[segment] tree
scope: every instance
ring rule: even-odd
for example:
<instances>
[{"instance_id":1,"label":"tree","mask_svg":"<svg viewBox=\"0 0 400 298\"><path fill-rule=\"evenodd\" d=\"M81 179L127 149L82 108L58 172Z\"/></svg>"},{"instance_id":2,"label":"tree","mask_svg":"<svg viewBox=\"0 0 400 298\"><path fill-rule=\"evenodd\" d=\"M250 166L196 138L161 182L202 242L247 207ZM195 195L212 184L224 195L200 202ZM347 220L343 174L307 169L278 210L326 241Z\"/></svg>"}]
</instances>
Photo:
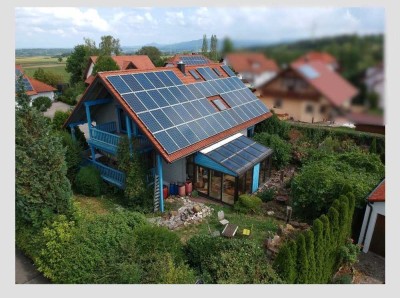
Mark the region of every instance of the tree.
<instances>
[{"instance_id":1,"label":"tree","mask_svg":"<svg viewBox=\"0 0 400 298\"><path fill-rule=\"evenodd\" d=\"M58 58L58 62L61 63L63 59L60 55Z\"/></svg>"},{"instance_id":2,"label":"tree","mask_svg":"<svg viewBox=\"0 0 400 298\"><path fill-rule=\"evenodd\" d=\"M99 44L99 54L102 55L106 55L110 56L114 54L115 55L120 55L122 51L119 39L117 39L110 35L106 35L101 37L101 41Z\"/></svg>"},{"instance_id":3,"label":"tree","mask_svg":"<svg viewBox=\"0 0 400 298\"><path fill-rule=\"evenodd\" d=\"M34 72L33 76L35 79L52 86L55 87L59 84L63 82L63 79L61 75L50 71L45 71L44 69L40 68L39 68Z\"/></svg>"},{"instance_id":4,"label":"tree","mask_svg":"<svg viewBox=\"0 0 400 298\"><path fill-rule=\"evenodd\" d=\"M225 55L230 53L234 51L234 48L232 40L229 37L225 37L223 41L222 50L222 56L225 57Z\"/></svg>"},{"instance_id":5,"label":"tree","mask_svg":"<svg viewBox=\"0 0 400 298\"><path fill-rule=\"evenodd\" d=\"M88 58L90 54L87 47L86 46L81 44L74 47L74 49L70 56L67 58L66 63L66 69L70 74L70 83L73 85L84 80L84 71L86 67L88 62Z\"/></svg>"},{"instance_id":6,"label":"tree","mask_svg":"<svg viewBox=\"0 0 400 298\"><path fill-rule=\"evenodd\" d=\"M305 237L306 249L308 257L308 262L309 266L308 271L308 283L311 284L316 283L316 268L315 251L314 234L312 230L307 230L305 233Z\"/></svg>"},{"instance_id":7,"label":"tree","mask_svg":"<svg viewBox=\"0 0 400 298\"><path fill-rule=\"evenodd\" d=\"M156 47L152 46L144 46L135 53L138 55L147 55L151 61L152 61L155 66L163 66L163 59L161 58L161 54L160 50Z\"/></svg>"},{"instance_id":8,"label":"tree","mask_svg":"<svg viewBox=\"0 0 400 298\"><path fill-rule=\"evenodd\" d=\"M297 283L302 284L307 284L308 282L309 268L309 264L306 247L306 243L304 235L302 233L298 236L297 241L297 251L298 249L297 256L297 273L298 271Z\"/></svg>"},{"instance_id":9,"label":"tree","mask_svg":"<svg viewBox=\"0 0 400 298\"><path fill-rule=\"evenodd\" d=\"M373 91L368 93L367 94L367 98L370 109L376 109L378 107L379 97L378 93L377 93Z\"/></svg>"},{"instance_id":10,"label":"tree","mask_svg":"<svg viewBox=\"0 0 400 298\"><path fill-rule=\"evenodd\" d=\"M208 42L206 34L204 34L203 37L202 47L201 51L203 55L207 56L208 52Z\"/></svg>"},{"instance_id":11,"label":"tree","mask_svg":"<svg viewBox=\"0 0 400 298\"><path fill-rule=\"evenodd\" d=\"M84 44L87 50L89 56L95 56L99 55L99 50L96 45L96 42L93 40L89 38L84 37Z\"/></svg>"},{"instance_id":12,"label":"tree","mask_svg":"<svg viewBox=\"0 0 400 298\"><path fill-rule=\"evenodd\" d=\"M254 140L258 142L267 147L272 148L274 152L272 156L273 166L279 169L287 165L291 158L291 152L292 148L289 142L285 141L275 134L269 134L264 132L255 135Z\"/></svg>"},{"instance_id":13,"label":"tree","mask_svg":"<svg viewBox=\"0 0 400 298\"><path fill-rule=\"evenodd\" d=\"M106 71L119 70L119 66L116 63L112 58L111 56L104 55L100 55L97 59L93 69L92 75L96 75L98 72L102 71Z\"/></svg>"},{"instance_id":14,"label":"tree","mask_svg":"<svg viewBox=\"0 0 400 298\"><path fill-rule=\"evenodd\" d=\"M212 35L211 37L210 52L210 58L214 60L216 60L218 59L217 54L217 41L218 43L216 35Z\"/></svg>"},{"instance_id":15,"label":"tree","mask_svg":"<svg viewBox=\"0 0 400 298\"><path fill-rule=\"evenodd\" d=\"M314 234L315 251L316 271L316 278L315 282L318 283L324 283L323 279L324 267L323 268L324 262L324 245L323 228L323 224L321 220L320 219L316 219L313 223L312 230Z\"/></svg>"},{"instance_id":16,"label":"tree","mask_svg":"<svg viewBox=\"0 0 400 298\"><path fill-rule=\"evenodd\" d=\"M373 154L377 154L377 145L376 138L373 138L371 144L369 148L369 152Z\"/></svg>"},{"instance_id":17,"label":"tree","mask_svg":"<svg viewBox=\"0 0 400 298\"><path fill-rule=\"evenodd\" d=\"M15 141L16 181L15 187L16 191L16 217L18 222L24 222L39 226L46 220L51 218L53 214L69 214L71 209L71 186L66 176L67 170L65 159L65 150L60 142L60 138L53 133L45 117L37 110L29 106L29 99L25 94L25 90L19 81L16 97L16 137Z\"/></svg>"}]
</instances>

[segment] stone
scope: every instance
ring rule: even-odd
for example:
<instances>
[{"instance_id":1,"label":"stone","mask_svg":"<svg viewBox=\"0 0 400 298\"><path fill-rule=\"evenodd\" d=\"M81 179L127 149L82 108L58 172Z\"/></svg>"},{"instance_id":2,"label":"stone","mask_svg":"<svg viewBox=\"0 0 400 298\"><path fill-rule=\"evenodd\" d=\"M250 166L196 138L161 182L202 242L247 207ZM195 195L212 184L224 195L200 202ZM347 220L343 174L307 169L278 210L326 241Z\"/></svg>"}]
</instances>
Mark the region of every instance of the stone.
<instances>
[{"instance_id":1,"label":"stone","mask_svg":"<svg viewBox=\"0 0 400 298\"><path fill-rule=\"evenodd\" d=\"M276 213L273 211L268 211L267 214L268 216L272 216Z\"/></svg>"},{"instance_id":2,"label":"stone","mask_svg":"<svg viewBox=\"0 0 400 298\"><path fill-rule=\"evenodd\" d=\"M178 212L176 211L172 211L170 212L171 216L177 216L178 214Z\"/></svg>"},{"instance_id":3,"label":"stone","mask_svg":"<svg viewBox=\"0 0 400 298\"><path fill-rule=\"evenodd\" d=\"M200 206L198 205L194 205L192 209L193 211L193 212L197 213L201 211L202 210Z\"/></svg>"}]
</instances>

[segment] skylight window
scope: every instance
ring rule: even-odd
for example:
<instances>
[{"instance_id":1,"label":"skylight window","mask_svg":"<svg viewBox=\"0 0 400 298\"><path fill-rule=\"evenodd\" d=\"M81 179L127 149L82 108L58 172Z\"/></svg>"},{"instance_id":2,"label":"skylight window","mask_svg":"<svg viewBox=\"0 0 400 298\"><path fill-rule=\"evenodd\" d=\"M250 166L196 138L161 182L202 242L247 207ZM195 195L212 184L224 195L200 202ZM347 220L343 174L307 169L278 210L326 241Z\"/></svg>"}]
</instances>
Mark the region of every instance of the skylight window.
<instances>
[{"instance_id":1,"label":"skylight window","mask_svg":"<svg viewBox=\"0 0 400 298\"><path fill-rule=\"evenodd\" d=\"M215 99L213 100L212 101L212 102L220 111L228 109L227 108L227 106L223 103L222 99Z\"/></svg>"},{"instance_id":2,"label":"skylight window","mask_svg":"<svg viewBox=\"0 0 400 298\"><path fill-rule=\"evenodd\" d=\"M200 78L200 77L196 72L195 70L189 70L189 73L197 80L201 79Z\"/></svg>"},{"instance_id":3,"label":"skylight window","mask_svg":"<svg viewBox=\"0 0 400 298\"><path fill-rule=\"evenodd\" d=\"M218 68L213 68L214 72L219 76L223 76L222 75Z\"/></svg>"},{"instance_id":4,"label":"skylight window","mask_svg":"<svg viewBox=\"0 0 400 298\"><path fill-rule=\"evenodd\" d=\"M303 66L299 67L299 71L305 76L309 79L314 79L319 77L320 75L314 68L309 65L301 65Z\"/></svg>"}]
</instances>

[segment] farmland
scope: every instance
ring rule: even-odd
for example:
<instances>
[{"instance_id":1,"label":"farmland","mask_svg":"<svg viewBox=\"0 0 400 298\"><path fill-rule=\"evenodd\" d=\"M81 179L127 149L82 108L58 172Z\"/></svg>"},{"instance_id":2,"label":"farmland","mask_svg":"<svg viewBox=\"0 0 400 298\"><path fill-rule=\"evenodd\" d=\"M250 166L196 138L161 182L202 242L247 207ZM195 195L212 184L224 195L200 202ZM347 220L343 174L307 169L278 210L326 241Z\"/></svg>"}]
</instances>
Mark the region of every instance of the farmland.
<instances>
[{"instance_id":1,"label":"farmland","mask_svg":"<svg viewBox=\"0 0 400 298\"><path fill-rule=\"evenodd\" d=\"M16 57L16 64L21 65L26 75L32 77L34 73L38 68L42 68L47 71L50 71L63 77L64 82L68 82L70 75L66 72L65 68L66 62L65 64L66 58L64 57L62 62L58 62L58 58L54 58L46 56L36 56L32 57Z\"/></svg>"}]
</instances>

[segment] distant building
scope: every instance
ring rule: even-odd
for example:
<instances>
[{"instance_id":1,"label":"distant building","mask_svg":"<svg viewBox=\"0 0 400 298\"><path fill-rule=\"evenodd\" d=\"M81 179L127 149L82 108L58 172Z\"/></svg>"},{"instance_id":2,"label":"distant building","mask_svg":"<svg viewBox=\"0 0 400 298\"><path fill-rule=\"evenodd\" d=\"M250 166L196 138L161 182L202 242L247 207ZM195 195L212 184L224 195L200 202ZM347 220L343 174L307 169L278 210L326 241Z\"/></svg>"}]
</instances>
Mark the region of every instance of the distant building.
<instances>
[{"instance_id":1,"label":"distant building","mask_svg":"<svg viewBox=\"0 0 400 298\"><path fill-rule=\"evenodd\" d=\"M113 60L115 61L118 66L120 70L133 69L151 69L155 67L150 58L146 55L130 55L128 56L112 56ZM96 63L98 56L90 56L85 72L84 77L85 79L85 83L89 85L94 79L94 76L92 75L94 67Z\"/></svg>"},{"instance_id":2,"label":"distant building","mask_svg":"<svg viewBox=\"0 0 400 298\"><path fill-rule=\"evenodd\" d=\"M238 77L246 84L250 87L258 87L272 79L276 75L279 70L279 68L275 61L271 59L267 59L264 54L260 53L242 52L238 53L231 53L226 55L223 60L224 64L229 66L236 72Z\"/></svg>"},{"instance_id":3,"label":"distant building","mask_svg":"<svg viewBox=\"0 0 400 298\"><path fill-rule=\"evenodd\" d=\"M337 73L319 61L301 62L298 61L293 63L287 68L283 70L274 78L257 89L256 93L265 104L272 109L279 115L297 121L313 123L333 120L335 116L347 110L350 106L352 98L358 93L357 89Z\"/></svg>"},{"instance_id":4,"label":"distant building","mask_svg":"<svg viewBox=\"0 0 400 298\"><path fill-rule=\"evenodd\" d=\"M326 65L329 69L337 71L339 70L339 64L336 59L335 57L328 53L324 52L310 51L297 59L292 63L305 63L309 62L316 61L320 62Z\"/></svg>"},{"instance_id":5,"label":"distant building","mask_svg":"<svg viewBox=\"0 0 400 298\"><path fill-rule=\"evenodd\" d=\"M55 97L55 93L53 92L57 91L57 89L33 78L31 78L25 75L23 71L21 66L17 65L16 64L15 71L15 78L16 90L17 88L17 80L19 76L19 75L23 74L24 86L25 86L26 94L31 98L29 99L33 100L39 97L44 96L49 98L53 101Z\"/></svg>"},{"instance_id":6,"label":"distant building","mask_svg":"<svg viewBox=\"0 0 400 298\"><path fill-rule=\"evenodd\" d=\"M347 117L350 122L354 124L356 130L361 131L374 133L385 134L385 128L384 117L382 116L366 114L367 113L351 113L347 115Z\"/></svg>"},{"instance_id":7,"label":"distant building","mask_svg":"<svg viewBox=\"0 0 400 298\"><path fill-rule=\"evenodd\" d=\"M213 62L211 60L200 54L194 53L191 54L179 54L175 55L167 60L164 66L167 67L175 67L179 64L178 63L182 61L184 64L189 66L192 65L206 65Z\"/></svg>"},{"instance_id":8,"label":"distant building","mask_svg":"<svg viewBox=\"0 0 400 298\"><path fill-rule=\"evenodd\" d=\"M359 244L363 246L362 251L366 253L371 250L371 251L380 255L384 257L385 255L385 178L370 194L367 199L367 205L361 230L358 241L358 245Z\"/></svg>"},{"instance_id":9,"label":"distant building","mask_svg":"<svg viewBox=\"0 0 400 298\"><path fill-rule=\"evenodd\" d=\"M370 67L366 70L364 80L364 84L366 85L367 91L368 93L375 92L378 96L378 107L382 109L384 109L385 102L384 93L384 80L385 82L384 68L383 63L381 63L373 67Z\"/></svg>"}]
</instances>

